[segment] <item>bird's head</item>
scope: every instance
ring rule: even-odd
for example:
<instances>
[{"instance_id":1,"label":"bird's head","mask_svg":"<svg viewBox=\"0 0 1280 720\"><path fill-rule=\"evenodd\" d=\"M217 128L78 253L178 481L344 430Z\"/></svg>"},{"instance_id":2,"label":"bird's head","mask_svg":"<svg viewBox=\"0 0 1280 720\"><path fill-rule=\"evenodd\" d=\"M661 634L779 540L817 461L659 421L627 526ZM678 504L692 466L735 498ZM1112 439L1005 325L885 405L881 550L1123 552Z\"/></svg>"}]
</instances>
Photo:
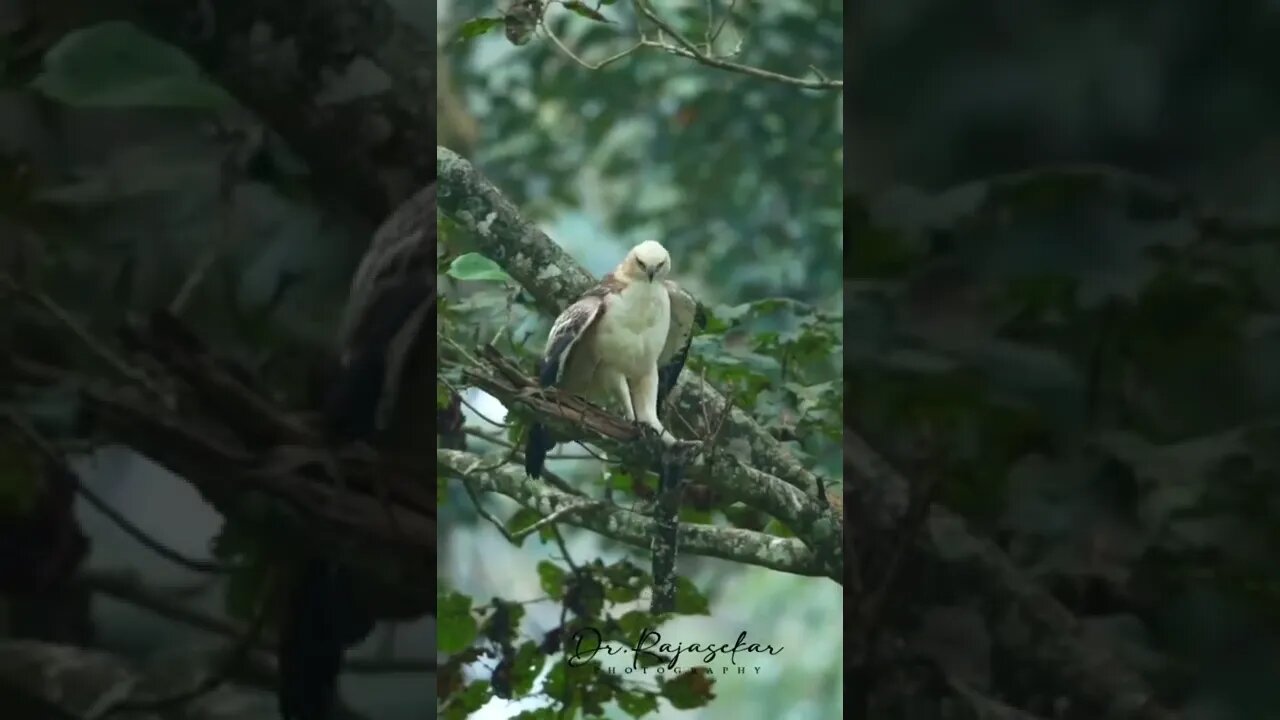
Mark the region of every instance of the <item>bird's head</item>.
<instances>
[{"instance_id":1,"label":"bird's head","mask_svg":"<svg viewBox=\"0 0 1280 720\"><path fill-rule=\"evenodd\" d=\"M666 249L658 242L650 240L640 243L631 249L622 265L622 271L629 279L637 281L646 280L650 282L659 282L667 276L670 270L670 257Z\"/></svg>"}]
</instances>

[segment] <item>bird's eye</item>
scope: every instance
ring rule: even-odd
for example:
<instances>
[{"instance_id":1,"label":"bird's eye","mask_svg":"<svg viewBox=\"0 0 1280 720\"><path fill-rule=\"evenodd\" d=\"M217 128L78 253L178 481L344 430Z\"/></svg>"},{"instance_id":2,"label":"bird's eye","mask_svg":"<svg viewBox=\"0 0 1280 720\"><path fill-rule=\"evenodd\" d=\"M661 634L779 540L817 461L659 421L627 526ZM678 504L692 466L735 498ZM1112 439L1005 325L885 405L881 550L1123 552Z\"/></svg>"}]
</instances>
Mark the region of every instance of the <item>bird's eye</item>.
<instances>
[{"instance_id":1,"label":"bird's eye","mask_svg":"<svg viewBox=\"0 0 1280 720\"><path fill-rule=\"evenodd\" d=\"M637 258L637 262L642 270L647 270L647 267L645 263Z\"/></svg>"}]
</instances>

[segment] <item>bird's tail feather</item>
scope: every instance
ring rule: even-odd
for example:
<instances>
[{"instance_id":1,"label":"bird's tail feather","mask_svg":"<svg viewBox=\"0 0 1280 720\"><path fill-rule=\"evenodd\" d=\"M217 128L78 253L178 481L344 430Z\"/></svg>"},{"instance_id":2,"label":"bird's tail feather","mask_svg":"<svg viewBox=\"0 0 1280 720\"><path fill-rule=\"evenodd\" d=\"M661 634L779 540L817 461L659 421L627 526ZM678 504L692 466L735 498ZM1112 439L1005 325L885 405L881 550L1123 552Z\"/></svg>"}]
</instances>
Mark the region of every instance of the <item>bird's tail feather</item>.
<instances>
[{"instance_id":1,"label":"bird's tail feather","mask_svg":"<svg viewBox=\"0 0 1280 720\"><path fill-rule=\"evenodd\" d=\"M534 423L531 427L525 450L525 468L528 475L534 478L540 477L547 454L554 447L555 443L548 429L540 423Z\"/></svg>"},{"instance_id":2,"label":"bird's tail feather","mask_svg":"<svg viewBox=\"0 0 1280 720\"><path fill-rule=\"evenodd\" d=\"M351 580L336 564L317 558L306 561L300 575L293 582L280 638L279 665L280 680L279 707L283 720L329 720L333 715L337 681L345 651L368 636L374 625L372 616L352 591Z\"/></svg>"}]
</instances>

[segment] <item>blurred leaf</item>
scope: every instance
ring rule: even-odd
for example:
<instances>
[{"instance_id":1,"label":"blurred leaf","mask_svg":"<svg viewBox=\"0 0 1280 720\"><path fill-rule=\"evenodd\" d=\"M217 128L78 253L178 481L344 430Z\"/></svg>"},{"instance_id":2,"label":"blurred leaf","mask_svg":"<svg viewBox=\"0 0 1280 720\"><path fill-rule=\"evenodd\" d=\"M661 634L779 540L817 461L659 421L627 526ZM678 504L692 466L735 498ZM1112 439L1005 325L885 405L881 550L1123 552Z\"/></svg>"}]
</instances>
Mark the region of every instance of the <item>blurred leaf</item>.
<instances>
[{"instance_id":1,"label":"blurred leaf","mask_svg":"<svg viewBox=\"0 0 1280 720\"><path fill-rule=\"evenodd\" d=\"M524 530L530 527L542 519L542 516L537 512L529 508L521 507L507 522L506 526L509 532L513 534ZM522 546L529 535L524 535L516 543L517 546Z\"/></svg>"},{"instance_id":2,"label":"blurred leaf","mask_svg":"<svg viewBox=\"0 0 1280 720\"><path fill-rule=\"evenodd\" d=\"M689 579L682 576L676 576L676 596L675 609L677 613L688 615L710 615L708 600Z\"/></svg>"},{"instance_id":3,"label":"blurred leaf","mask_svg":"<svg viewBox=\"0 0 1280 720\"><path fill-rule=\"evenodd\" d=\"M454 694L440 712L438 716L444 720L464 720L470 717L491 699L491 686L489 680L476 680L467 685L463 691Z\"/></svg>"},{"instance_id":4,"label":"blurred leaf","mask_svg":"<svg viewBox=\"0 0 1280 720\"><path fill-rule=\"evenodd\" d=\"M537 570L541 587L551 598L558 599L564 597L566 574L564 570L550 561L543 560L538 563Z\"/></svg>"},{"instance_id":5,"label":"blurred leaf","mask_svg":"<svg viewBox=\"0 0 1280 720\"><path fill-rule=\"evenodd\" d=\"M448 269L447 274L455 279L467 281L492 281L505 282L512 278L494 261L477 253L467 253L456 257Z\"/></svg>"},{"instance_id":6,"label":"blurred leaf","mask_svg":"<svg viewBox=\"0 0 1280 720\"><path fill-rule=\"evenodd\" d=\"M128 22L112 21L68 33L45 54L43 71L32 83L32 87L54 100L77 107L173 107L215 109L233 107L236 103L222 88L205 79L198 65L181 51L146 34Z\"/></svg>"},{"instance_id":7,"label":"blurred leaf","mask_svg":"<svg viewBox=\"0 0 1280 720\"><path fill-rule=\"evenodd\" d=\"M619 689L615 695L615 701L621 710L631 717L636 718L644 717L658 711L658 699L653 695L645 692L637 691L632 692L625 689Z\"/></svg>"},{"instance_id":8,"label":"blurred leaf","mask_svg":"<svg viewBox=\"0 0 1280 720\"><path fill-rule=\"evenodd\" d=\"M580 0L565 0L562 4L565 8L583 17L599 22L607 23L611 22L608 18L603 15Z\"/></svg>"},{"instance_id":9,"label":"blurred leaf","mask_svg":"<svg viewBox=\"0 0 1280 720\"><path fill-rule=\"evenodd\" d=\"M664 678L660 682L661 694L676 708L682 710L698 708L707 705L715 696L713 692L714 680L700 669L692 669L681 674L675 678L668 680Z\"/></svg>"},{"instance_id":10,"label":"blurred leaf","mask_svg":"<svg viewBox=\"0 0 1280 720\"><path fill-rule=\"evenodd\" d=\"M534 682L546 663L547 657L538 651L537 643L530 641L521 644L516 653L512 671L512 687L516 696L522 696L527 694L531 691Z\"/></svg>"},{"instance_id":11,"label":"blurred leaf","mask_svg":"<svg viewBox=\"0 0 1280 720\"><path fill-rule=\"evenodd\" d=\"M471 612L472 606L472 598L456 592L438 593L437 604L439 621L437 625L437 648L440 653L448 655L462 651L475 640L477 632L477 623Z\"/></svg>"},{"instance_id":12,"label":"blurred leaf","mask_svg":"<svg viewBox=\"0 0 1280 720\"><path fill-rule=\"evenodd\" d=\"M260 552L243 559L234 566L227 580L225 599L225 612L230 616L241 621L247 621L256 615L269 577L273 572Z\"/></svg>"},{"instance_id":13,"label":"blurred leaf","mask_svg":"<svg viewBox=\"0 0 1280 720\"><path fill-rule=\"evenodd\" d=\"M503 27L504 23L504 19L500 17L478 17L469 20L462 24L457 33L457 40L462 41L469 40L478 37L496 29Z\"/></svg>"},{"instance_id":14,"label":"blurred leaf","mask_svg":"<svg viewBox=\"0 0 1280 720\"><path fill-rule=\"evenodd\" d=\"M40 496L43 485L42 477L45 461L28 448L27 444L11 433L0 433L0 516L14 518L25 516L31 511Z\"/></svg>"},{"instance_id":15,"label":"blurred leaf","mask_svg":"<svg viewBox=\"0 0 1280 720\"><path fill-rule=\"evenodd\" d=\"M615 603L621 603L633 601L650 585L651 580L648 574L628 560L620 560L605 568L604 575L607 582L606 596L609 601Z\"/></svg>"},{"instance_id":16,"label":"blurred leaf","mask_svg":"<svg viewBox=\"0 0 1280 720\"><path fill-rule=\"evenodd\" d=\"M623 637L633 643L638 641L641 637L643 632L648 629L656 629L659 624L656 618L648 612L639 610L630 610L617 620L622 631Z\"/></svg>"}]
</instances>

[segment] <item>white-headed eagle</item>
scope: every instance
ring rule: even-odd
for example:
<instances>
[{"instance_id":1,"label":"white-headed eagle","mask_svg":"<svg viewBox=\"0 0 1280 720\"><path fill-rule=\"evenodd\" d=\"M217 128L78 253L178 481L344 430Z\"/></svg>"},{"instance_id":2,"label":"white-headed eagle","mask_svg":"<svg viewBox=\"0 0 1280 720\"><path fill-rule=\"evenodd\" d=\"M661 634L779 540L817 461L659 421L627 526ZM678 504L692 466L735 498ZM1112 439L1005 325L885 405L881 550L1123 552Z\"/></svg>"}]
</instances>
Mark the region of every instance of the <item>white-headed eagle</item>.
<instances>
[{"instance_id":1,"label":"white-headed eagle","mask_svg":"<svg viewBox=\"0 0 1280 720\"><path fill-rule=\"evenodd\" d=\"M660 243L650 240L633 247L618 267L557 316L549 335L540 368L540 385L554 387L598 401L616 398L628 418L651 427L667 445L676 441L675 437L663 427L657 412L685 364L695 325L705 325L705 317L694 297L666 278L672 269L669 253ZM526 445L526 470L532 477L539 477L547 453L555 443L544 426L534 424Z\"/></svg>"}]
</instances>

